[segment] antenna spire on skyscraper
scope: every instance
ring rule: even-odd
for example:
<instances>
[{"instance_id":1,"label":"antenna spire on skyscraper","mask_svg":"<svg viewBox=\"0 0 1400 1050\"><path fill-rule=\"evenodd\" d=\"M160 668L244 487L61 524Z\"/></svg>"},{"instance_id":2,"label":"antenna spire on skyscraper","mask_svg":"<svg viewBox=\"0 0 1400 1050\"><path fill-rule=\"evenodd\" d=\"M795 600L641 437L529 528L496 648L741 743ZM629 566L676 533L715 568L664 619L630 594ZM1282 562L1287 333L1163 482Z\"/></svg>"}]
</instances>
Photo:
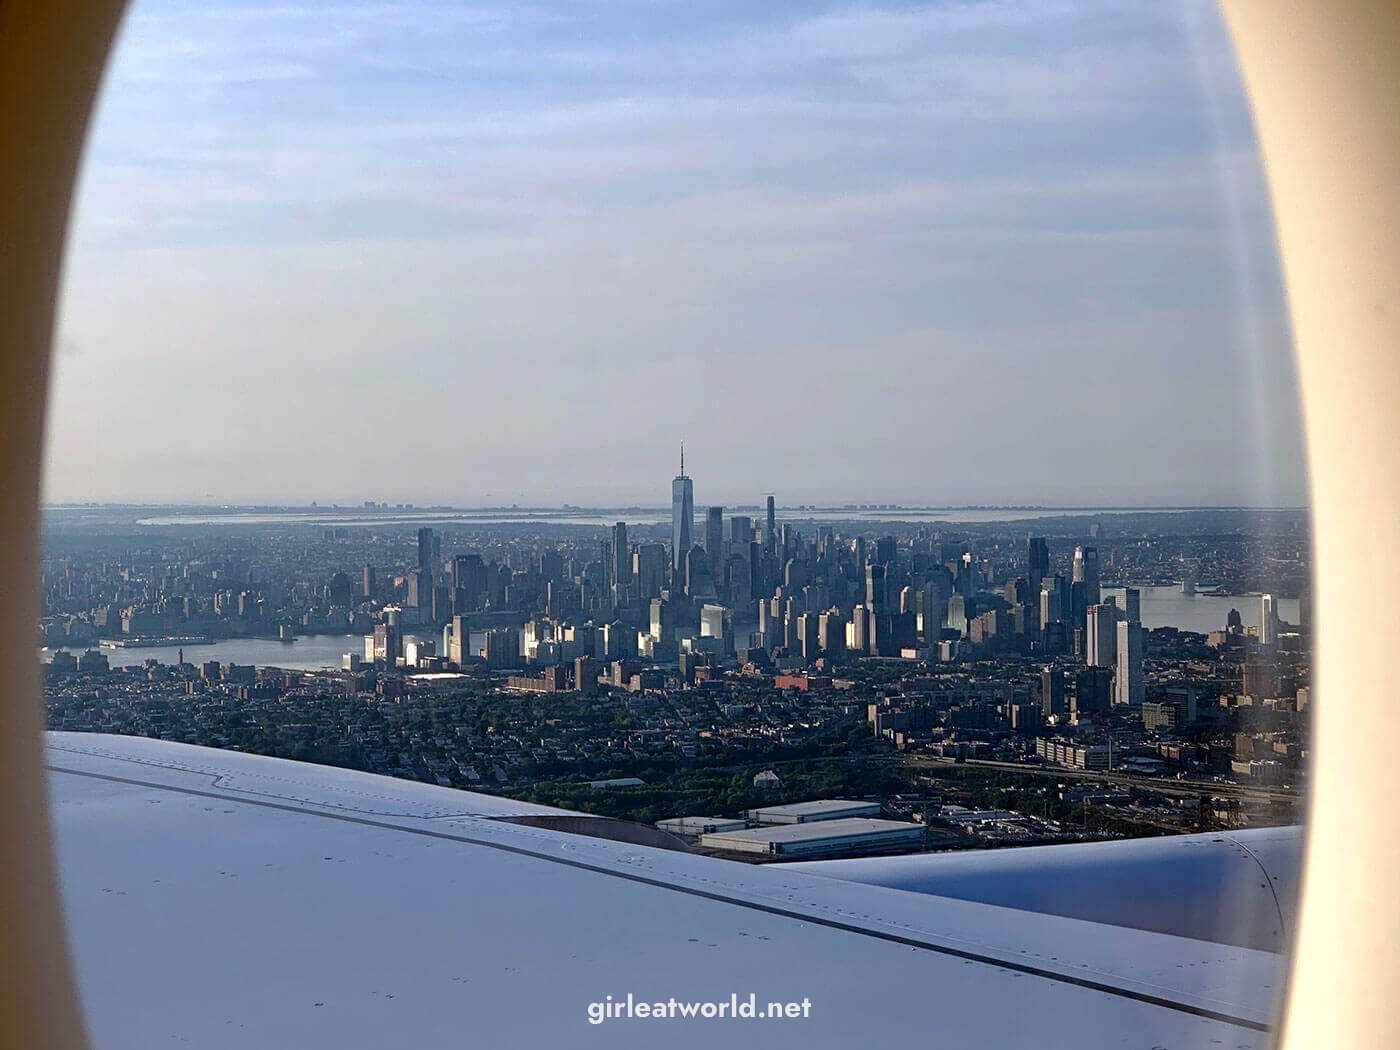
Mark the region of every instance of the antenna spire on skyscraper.
<instances>
[{"instance_id":1,"label":"antenna spire on skyscraper","mask_svg":"<svg viewBox=\"0 0 1400 1050\"><path fill-rule=\"evenodd\" d=\"M672 562L673 578L679 581L685 565L685 559L691 549L691 532L694 516L692 481L684 474L684 445L683 440L680 444L680 473L672 482Z\"/></svg>"}]
</instances>

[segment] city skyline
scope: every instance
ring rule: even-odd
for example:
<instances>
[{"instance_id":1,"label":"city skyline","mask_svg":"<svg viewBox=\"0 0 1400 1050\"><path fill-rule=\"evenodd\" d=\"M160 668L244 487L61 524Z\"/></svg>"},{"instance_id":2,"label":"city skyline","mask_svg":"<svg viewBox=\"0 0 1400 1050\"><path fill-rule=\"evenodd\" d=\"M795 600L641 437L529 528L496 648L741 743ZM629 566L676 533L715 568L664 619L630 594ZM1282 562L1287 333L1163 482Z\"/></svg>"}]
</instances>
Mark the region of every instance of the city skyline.
<instances>
[{"instance_id":1,"label":"city skyline","mask_svg":"<svg viewBox=\"0 0 1400 1050\"><path fill-rule=\"evenodd\" d=\"M598 526L501 520L421 526L401 518L328 524L286 519L236 531L205 525L131 530L114 516L74 514L45 538L40 629L52 724L65 730L92 726L276 753L304 745L303 725L315 723L320 759L457 786L489 784L507 793L570 792L571 777L694 776L701 762L789 762L800 739L840 739L854 762L839 779L897 760L909 773L968 758L1036 779L1042 766L1134 777L1141 790L1268 792L1269 806L1296 802L1310 693L1307 515L1300 509L1267 519L1225 512L985 522L945 528L915 522L774 520L712 504L675 559L675 521ZM982 842L1077 839L1076 802L1030 796L973 835ZM418 712L451 703L456 736L401 740L396 726L344 731L337 724L366 711ZM1163 804L1143 823L1118 828L1184 831L1254 819L1234 810ZM618 815L681 820L669 801L632 801ZM506 736L478 717L489 711L513 711ZM723 789L703 811L732 809Z\"/></svg>"},{"instance_id":2,"label":"city skyline","mask_svg":"<svg viewBox=\"0 0 1400 1050\"><path fill-rule=\"evenodd\" d=\"M706 500L764 491L779 472L789 502L948 505L1302 505L1307 497L1288 337L1254 140L1227 41L1208 3L799 5L698 12L537 7L508 13L461 5L202 5L146 0L133 8L99 108L69 244L43 490L47 502L358 502L372 496L422 504L639 503L670 473L676 431L697 437L696 472L727 479Z\"/></svg>"},{"instance_id":3,"label":"city skyline","mask_svg":"<svg viewBox=\"0 0 1400 1050\"><path fill-rule=\"evenodd\" d=\"M250 499L246 501L178 500L152 502L125 500L46 500L40 505L45 508L116 508L213 510L276 510L316 512L337 511L349 512L378 511L393 513L459 512L464 513L521 511L549 513L626 511L668 516L671 508L660 500L580 504L543 499L532 503L435 503L384 498L382 494L377 499L333 502L305 498L276 501ZM1309 503L1251 504L1154 503L1134 504L1082 503L958 503L938 502L910 503L883 503L866 499L834 499L828 502L776 502L775 509L782 512L917 511L1062 512L1067 515L1091 515L1098 512L1225 510L1306 510ZM762 511L765 505L741 494L730 493L717 498L726 510ZM697 510L694 520L703 520L704 514Z\"/></svg>"}]
</instances>

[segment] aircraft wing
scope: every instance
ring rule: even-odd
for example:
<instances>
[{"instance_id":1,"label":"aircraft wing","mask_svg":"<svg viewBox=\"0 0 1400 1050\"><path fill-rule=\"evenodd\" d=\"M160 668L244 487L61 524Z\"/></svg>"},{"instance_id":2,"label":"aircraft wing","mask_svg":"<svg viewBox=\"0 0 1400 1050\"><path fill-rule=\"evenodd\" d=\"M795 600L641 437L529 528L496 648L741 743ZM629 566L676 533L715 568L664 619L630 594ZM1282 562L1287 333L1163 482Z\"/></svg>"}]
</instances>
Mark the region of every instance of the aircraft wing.
<instances>
[{"instance_id":1,"label":"aircraft wing","mask_svg":"<svg viewBox=\"0 0 1400 1050\"><path fill-rule=\"evenodd\" d=\"M753 865L557 830L576 815L499 798L326 767L154 740L55 732L48 735L50 786L69 934L89 1029L96 1047L640 1047L741 1046L1263 1047L1287 958L1280 953L812 873L781 865ZM743 1006L752 995L759 1017L702 1016L702 1005ZM628 1003L632 1016L589 1017ZM772 1002L784 1017L762 1016Z\"/></svg>"}]
</instances>

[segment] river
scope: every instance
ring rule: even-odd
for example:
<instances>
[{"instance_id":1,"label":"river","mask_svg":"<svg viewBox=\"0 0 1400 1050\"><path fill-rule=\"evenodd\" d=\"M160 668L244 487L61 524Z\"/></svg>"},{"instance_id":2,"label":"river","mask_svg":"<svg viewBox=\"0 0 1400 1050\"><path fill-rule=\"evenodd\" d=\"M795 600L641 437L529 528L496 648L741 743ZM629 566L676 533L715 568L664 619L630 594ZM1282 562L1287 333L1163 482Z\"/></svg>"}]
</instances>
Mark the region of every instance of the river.
<instances>
[{"instance_id":1,"label":"river","mask_svg":"<svg viewBox=\"0 0 1400 1050\"><path fill-rule=\"evenodd\" d=\"M1218 595L1207 592L1199 592L1193 595L1183 594L1179 586L1150 586L1139 588L1142 624L1149 629L1166 626L1201 633L1224 629L1229 610L1238 609L1244 627L1258 627L1260 620L1260 597L1256 595ZM1299 615L1298 599L1276 599L1277 616L1288 623L1297 624ZM1103 587L1103 597L1114 595L1121 609L1123 601L1122 587Z\"/></svg>"},{"instance_id":2,"label":"river","mask_svg":"<svg viewBox=\"0 0 1400 1050\"><path fill-rule=\"evenodd\" d=\"M211 660L306 671L341 668L343 653L353 652L363 655L364 635L301 635L289 643L270 639L227 639L183 646L185 661L196 665ZM1204 592L1186 596L1175 586L1140 587L1142 622L1148 629L1165 626L1202 633L1224 628L1229 609L1238 609L1245 627L1258 627L1261 604L1258 596L1222 596ZM136 666L151 658L168 665L178 661L179 647L141 646L125 648L102 648L112 667ZM1284 621L1297 624L1299 612L1297 599L1277 599L1278 616ZM1104 596L1115 595L1121 607L1122 587L1104 587ZM406 637L436 638L440 647L440 635L430 632L413 632ZM484 644L484 633L473 632L474 649ZM41 659L47 661L53 653L47 649L41 651Z\"/></svg>"},{"instance_id":3,"label":"river","mask_svg":"<svg viewBox=\"0 0 1400 1050\"><path fill-rule=\"evenodd\" d=\"M300 636L289 642L254 638L223 639L203 644L183 645L183 655L186 662L197 665L209 661L304 671L341 669L343 653L364 654L364 634ZM179 660L180 646L134 646L118 648L101 648L101 652L107 656L111 667L139 666L149 658L171 666ZM433 637L441 647L440 634L429 632L409 632L405 640ZM484 643L484 633L474 632L473 642L479 646ZM41 651L41 661L48 662L53 651L46 648Z\"/></svg>"}]
</instances>

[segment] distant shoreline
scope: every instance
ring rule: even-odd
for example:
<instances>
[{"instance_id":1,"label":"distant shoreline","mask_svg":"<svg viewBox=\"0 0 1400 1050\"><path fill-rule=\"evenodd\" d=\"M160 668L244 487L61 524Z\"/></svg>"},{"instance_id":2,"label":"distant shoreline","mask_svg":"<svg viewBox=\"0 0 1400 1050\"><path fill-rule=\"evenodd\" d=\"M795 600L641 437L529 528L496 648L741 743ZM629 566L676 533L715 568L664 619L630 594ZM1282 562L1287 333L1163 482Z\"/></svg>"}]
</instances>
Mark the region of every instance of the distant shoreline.
<instances>
[{"instance_id":1,"label":"distant shoreline","mask_svg":"<svg viewBox=\"0 0 1400 1050\"><path fill-rule=\"evenodd\" d=\"M59 503L41 504L41 512L100 510L111 511L155 511L230 515L252 513L393 515L404 514L540 514L669 513L669 506L661 505L495 505L465 506L409 504L371 507L343 505L184 503ZM1106 513L1245 511L1307 511L1307 505L1184 505L1176 504L1130 505L954 504L905 505L899 504L800 504L775 506L776 511L792 513L891 512L930 513L944 511L1046 512L1075 514ZM766 509L758 504L722 504L727 510L758 511Z\"/></svg>"}]
</instances>

